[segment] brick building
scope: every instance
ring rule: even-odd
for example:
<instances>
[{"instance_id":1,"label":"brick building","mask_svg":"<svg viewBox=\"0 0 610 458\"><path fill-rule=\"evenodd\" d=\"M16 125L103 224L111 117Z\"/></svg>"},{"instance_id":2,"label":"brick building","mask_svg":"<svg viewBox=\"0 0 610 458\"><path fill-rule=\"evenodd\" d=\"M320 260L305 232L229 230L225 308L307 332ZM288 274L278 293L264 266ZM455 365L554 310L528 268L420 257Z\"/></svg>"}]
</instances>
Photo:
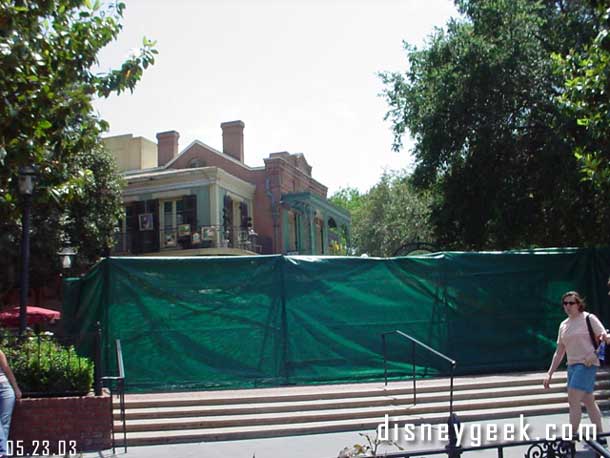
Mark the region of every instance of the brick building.
<instances>
[{"instance_id":1,"label":"brick building","mask_svg":"<svg viewBox=\"0 0 610 458\"><path fill-rule=\"evenodd\" d=\"M243 254L255 252L266 254L280 253L326 255L338 253L337 247L346 249L349 242L350 217L348 212L331 204L327 199L327 188L312 177L312 169L302 154L272 153L264 161L264 166L252 167L244 163L244 124L241 120L222 123L223 151L219 151L196 139L179 153L179 133L175 131L157 133L157 143L130 134L105 138L104 142L115 158L127 184L123 194L126 212L117 236L114 254L149 254L188 255Z\"/></svg>"}]
</instances>

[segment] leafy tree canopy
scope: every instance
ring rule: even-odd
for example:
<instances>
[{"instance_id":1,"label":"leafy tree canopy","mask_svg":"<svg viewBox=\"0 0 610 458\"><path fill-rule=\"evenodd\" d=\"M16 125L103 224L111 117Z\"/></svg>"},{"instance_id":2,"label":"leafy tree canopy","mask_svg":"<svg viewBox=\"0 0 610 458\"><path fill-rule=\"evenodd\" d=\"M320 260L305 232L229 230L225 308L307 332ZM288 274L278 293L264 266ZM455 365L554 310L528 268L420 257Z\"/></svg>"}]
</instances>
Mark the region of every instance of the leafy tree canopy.
<instances>
[{"instance_id":1,"label":"leafy tree canopy","mask_svg":"<svg viewBox=\"0 0 610 458\"><path fill-rule=\"evenodd\" d=\"M438 192L439 197L432 206L431 219L438 242L442 247L460 249L503 249L545 246L587 245L607 242L608 236L598 228L609 225L610 217L603 195L592 196L590 185L581 183L570 137L577 124L564 114L557 101L561 81L554 69L551 53L567 53L570 48L581 48L596 34L592 24L595 12L586 1L476 0L461 0L456 3L463 18L451 20L445 29L434 32L422 50L405 44L409 64L407 73L382 73L381 77L386 86L384 94L390 108L386 118L392 121L396 149L402 147L402 135L408 131L415 140L414 155L417 162L413 180L418 186Z\"/></svg>"},{"instance_id":2,"label":"leafy tree canopy","mask_svg":"<svg viewBox=\"0 0 610 458\"><path fill-rule=\"evenodd\" d=\"M351 213L357 213L362 206L365 197L357 188L349 187L340 189L332 195L329 199L331 202L347 210Z\"/></svg>"},{"instance_id":3,"label":"leafy tree canopy","mask_svg":"<svg viewBox=\"0 0 610 458\"><path fill-rule=\"evenodd\" d=\"M0 252L5 280L13 275L19 239L21 211L18 190L18 172L21 167L34 165L38 174L33 203L32 264L44 267L47 273L59 264L54 253L68 238L79 250L82 262L90 262L99 255L108 242L120 205L120 183L109 156L101 148L100 134L107 129L107 123L97 117L92 105L93 98L133 89L147 67L154 63L154 43L144 38L141 50L127 59L119 68L106 73L94 73L98 52L115 38L121 30L120 22L125 6L122 2L106 4L84 0L0 0L0 234Z\"/></svg>"},{"instance_id":4,"label":"leafy tree canopy","mask_svg":"<svg viewBox=\"0 0 610 458\"><path fill-rule=\"evenodd\" d=\"M606 1L599 4L596 8L596 15L593 24L597 33L592 42L580 50L572 49L567 55L553 54L558 68L565 80L565 90L559 99L570 116L577 119L578 128L574 132L575 154L580 163L584 178L590 181L598 188L607 189L610 185L610 3Z\"/></svg>"},{"instance_id":5,"label":"leafy tree canopy","mask_svg":"<svg viewBox=\"0 0 610 458\"><path fill-rule=\"evenodd\" d=\"M406 242L422 241L433 242L429 221L430 207L432 201L431 192L416 190L410 181L409 176L405 171L394 171L384 173L377 184L366 193L362 194L354 188L343 188L329 198L332 202L349 210L352 216L351 237L351 244L355 254L365 254L382 257L392 256L397 249Z\"/></svg>"}]
</instances>

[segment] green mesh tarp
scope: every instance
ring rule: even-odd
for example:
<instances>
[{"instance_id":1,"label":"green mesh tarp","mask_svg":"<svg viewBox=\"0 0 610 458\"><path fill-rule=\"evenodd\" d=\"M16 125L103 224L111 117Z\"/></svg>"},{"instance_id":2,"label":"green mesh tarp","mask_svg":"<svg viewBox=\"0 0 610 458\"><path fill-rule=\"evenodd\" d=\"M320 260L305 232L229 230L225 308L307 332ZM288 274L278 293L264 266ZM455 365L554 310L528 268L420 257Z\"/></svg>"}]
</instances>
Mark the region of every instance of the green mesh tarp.
<instances>
[{"instance_id":1,"label":"green mesh tarp","mask_svg":"<svg viewBox=\"0 0 610 458\"><path fill-rule=\"evenodd\" d=\"M558 325L565 317L559 302L562 292L576 289L585 295L590 309L610 325L606 284L610 270L610 249L549 249L496 253L438 253L432 255L386 259L339 257L274 256L187 258L109 258L102 261L83 278L66 281L63 314L68 334L90 332L99 320L103 331L103 372L115 373L114 339L121 341L129 391L207 389L380 380L384 375L381 333L399 330L456 360L456 374L466 374L547 368L555 346ZM387 336L388 376L393 379L410 377L414 370L417 376L449 374L450 365L441 358L411 345L406 339L394 334Z\"/></svg>"}]
</instances>

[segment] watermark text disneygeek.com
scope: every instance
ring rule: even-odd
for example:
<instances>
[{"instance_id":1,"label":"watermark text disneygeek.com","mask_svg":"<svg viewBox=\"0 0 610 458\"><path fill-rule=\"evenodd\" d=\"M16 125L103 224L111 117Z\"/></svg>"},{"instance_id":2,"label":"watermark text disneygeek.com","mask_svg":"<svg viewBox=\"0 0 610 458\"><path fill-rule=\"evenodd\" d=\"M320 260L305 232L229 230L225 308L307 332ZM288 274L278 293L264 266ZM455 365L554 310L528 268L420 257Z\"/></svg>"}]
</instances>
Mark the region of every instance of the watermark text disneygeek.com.
<instances>
[{"instance_id":1,"label":"watermark text disneygeek.com","mask_svg":"<svg viewBox=\"0 0 610 458\"><path fill-rule=\"evenodd\" d=\"M510 423L499 425L494 423L482 424L478 423L458 424L452 424L452 432L455 437L457 446L479 446L486 443L539 440L543 439L548 441L563 440L569 440L573 438L575 432L570 424L557 425L545 424L545 433L542 437L534 436L531 430L531 426L527 423L523 414L520 414L518 424ZM377 426L377 436L380 441L407 442L430 442L434 441L449 442L450 436L450 424L441 424L433 425L428 423L416 424L405 423L401 426L395 422L390 422L389 416L385 414L383 422ZM596 426L592 424L581 424L576 434L579 439L595 439L597 434Z\"/></svg>"}]
</instances>

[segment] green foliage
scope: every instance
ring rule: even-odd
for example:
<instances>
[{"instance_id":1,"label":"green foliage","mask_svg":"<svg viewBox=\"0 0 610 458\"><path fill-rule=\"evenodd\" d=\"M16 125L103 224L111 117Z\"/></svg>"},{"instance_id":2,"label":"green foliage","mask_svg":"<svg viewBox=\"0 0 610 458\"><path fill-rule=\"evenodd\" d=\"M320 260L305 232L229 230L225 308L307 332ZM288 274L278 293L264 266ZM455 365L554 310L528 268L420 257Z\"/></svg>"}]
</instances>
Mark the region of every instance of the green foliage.
<instances>
[{"instance_id":1,"label":"green foliage","mask_svg":"<svg viewBox=\"0 0 610 458\"><path fill-rule=\"evenodd\" d=\"M349 210L352 216L351 237L354 254L364 254L382 257L392 256L401 245L407 242L419 241L434 242L433 235L429 225L430 209L432 202L432 193L428 191L419 191L414 188L407 173L403 172L387 172L382 175L379 182L365 194L361 194L353 188L342 189L329 198L332 202Z\"/></svg>"},{"instance_id":2,"label":"green foliage","mask_svg":"<svg viewBox=\"0 0 610 458\"><path fill-rule=\"evenodd\" d=\"M364 195L361 195L357 188L348 187L339 189L336 193L332 195L329 199L332 203L346 209L351 213L358 212L362 204L364 199Z\"/></svg>"},{"instance_id":3,"label":"green foliage","mask_svg":"<svg viewBox=\"0 0 610 458\"><path fill-rule=\"evenodd\" d=\"M590 181L600 190L608 189L610 185L610 94L608 90L610 83L610 9L607 2L601 2L598 6L593 24L597 33L593 40L580 51L573 49L565 56L558 53L553 55L558 70L564 79L564 91L558 99L567 113L577 121L577 127L574 132L574 153L580 164L584 180Z\"/></svg>"},{"instance_id":4,"label":"green foliage","mask_svg":"<svg viewBox=\"0 0 610 458\"><path fill-rule=\"evenodd\" d=\"M392 440L380 440L376 432L374 438L371 434L363 433L358 434L366 440L366 444L355 444L350 448L346 447L339 452L338 458L374 457L381 456L378 452L380 452L380 445L387 449L394 447L400 451L405 450L398 443ZM384 449L383 456L387 455L387 450Z\"/></svg>"},{"instance_id":5,"label":"green foliage","mask_svg":"<svg viewBox=\"0 0 610 458\"><path fill-rule=\"evenodd\" d=\"M354 223L359 218L360 210L364 197L356 188L349 187L347 188L341 188L330 197L329 201L334 204L349 211L352 218L352 223L351 228L350 239L348 242L348 234L341 231L340 228L329 228L329 231L333 233L334 237L329 243L330 254L335 255L350 255L358 252L358 248L354 242L354 235L353 231Z\"/></svg>"},{"instance_id":6,"label":"green foliage","mask_svg":"<svg viewBox=\"0 0 610 458\"><path fill-rule=\"evenodd\" d=\"M108 127L106 122L98 118L92 104L94 98L133 89L147 67L154 63L154 43L145 39L139 52L129 57L118 69L105 73L97 73L92 70L100 50L117 37L121 29L120 23L125 5L120 2L106 4L84 0L23 1L17 0L0 0L0 257L2 261L0 291L12 286L20 236L21 201L18 192L18 171L21 166L34 165L38 174L32 209L32 265L40 266L45 275L53 275L60 267L55 253L67 240L78 249L81 264L88 264L102 253L107 246L120 204L117 191L120 187L120 180L111 165L109 157L101 149L100 135ZM42 278L34 273L33 280Z\"/></svg>"},{"instance_id":7,"label":"green foliage","mask_svg":"<svg viewBox=\"0 0 610 458\"><path fill-rule=\"evenodd\" d=\"M103 248L112 246L116 222L123 214L123 209L121 196L123 181L120 177L115 161L109 152L99 145L90 153L82 153L75 156L75 170L86 170L81 188L78 193L73 194L66 209L62 223L65 233L70 240L79 240L79 254L77 261L83 268L93 263L98 259Z\"/></svg>"},{"instance_id":8,"label":"green foliage","mask_svg":"<svg viewBox=\"0 0 610 458\"><path fill-rule=\"evenodd\" d=\"M90 390L93 383L94 365L89 359L79 356L73 347L63 347L50 337L46 336L29 336L21 345L7 349L5 354L23 393L36 393L36 395L59 395L69 393L76 395L86 395Z\"/></svg>"},{"instance_id":9,"label":"green foliage","mask_svg":"<svg viewBox=\"0 0 610 458\"><path fill-rule=\"evenodd\" d=\"M499 249L606 244L610 239L607 232L598 229L610 225L610 213L606 203L609 196L593 195L591 186L581 182L576 159L572 153L571 134L578 126L560 110L556 97L561 81L555 71L551 56L587 42L595 34L591 27L592 9L586 1L462 0L456 2L463 18L450 20L445 29L433 32L423 50L406 45L409 70L405 73L382 73L381 77L386 86L384 94L390 108L386 116L393 124L395 149L401 148L403 135L408 131L415 140L414 154L416 161L413 182L419 187L433 192L435 197L430 218L438 244L444 248L461 249Z\"/></svg>"}]
</instances>

